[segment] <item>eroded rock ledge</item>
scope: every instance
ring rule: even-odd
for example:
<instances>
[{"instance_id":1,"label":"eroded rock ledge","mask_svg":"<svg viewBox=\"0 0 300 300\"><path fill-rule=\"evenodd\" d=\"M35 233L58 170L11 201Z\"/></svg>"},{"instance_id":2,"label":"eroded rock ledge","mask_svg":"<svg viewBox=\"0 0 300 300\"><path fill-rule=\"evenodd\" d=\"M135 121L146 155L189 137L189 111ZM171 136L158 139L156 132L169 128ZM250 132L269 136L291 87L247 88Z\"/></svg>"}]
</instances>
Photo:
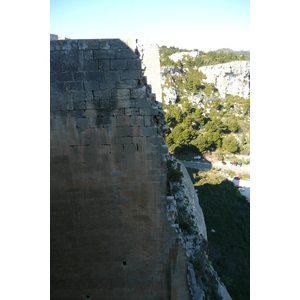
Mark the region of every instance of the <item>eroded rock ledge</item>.
<instances>
[{"instance_id":1,"label":"eroded rock ledge","mask_svg":"<svg viewBox=\"0 0 300 300\"><path fill-rule=\"evenodd\" d=\"M187 278L193 300L212 299L220 298L226 300L232 300L225 286L214 269L209 259L208 255L207 234L205 220L202 210L199 204L199 200L189 175L184 165L178 160L169 155L168 160L169 181L170 183L169 195L167 198L167 215L172 224L186 252L186 256L189 257Z\"/></svg>"}]
</instances>

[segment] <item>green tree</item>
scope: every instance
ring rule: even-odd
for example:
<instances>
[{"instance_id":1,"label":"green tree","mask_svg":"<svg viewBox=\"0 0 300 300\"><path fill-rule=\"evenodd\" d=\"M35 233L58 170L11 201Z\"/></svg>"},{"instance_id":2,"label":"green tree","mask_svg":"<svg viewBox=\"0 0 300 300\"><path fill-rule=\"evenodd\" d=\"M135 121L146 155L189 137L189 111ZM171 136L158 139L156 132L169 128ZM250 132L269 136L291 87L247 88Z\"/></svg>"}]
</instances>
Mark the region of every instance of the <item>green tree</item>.
<instances>
[{"instance_id":1,"label":"green tree","mask_svg":"<svg viewBox=\"0 0 300 300\"><path fill-rule=\"evenodd\" d=\"M197 147L200 153L202 153L206 151L207 149L207 143L206 138L202 135L198 135L198 137L190 143L193 145Z\"/></svg>"},{"instance_id":2,"label":"green tree","mask_svg":"<svg viewBox=\"0 0 300 300\"><path fill-rule=\"evenodd\" d=\"M243 109L244 115L249 115L250 117L250 98L249 98L245 100L243 105Z\"/></svg>"},{"instance_id":3,"label":"green tree","mask_svg":"<svg viewBox=\"0 0 300 300\"><path fill-rule=\"evenodd\" d=\"M236 153L238 149L238 144L234 136L231 135L229 136L224 139L223 140L223 144L222 144L224 149L232 153Z\"/></svg>"},{"instance_id":4,"label":"green tree","mask_svg":"<svg viewBox=\"0 0 300 300\"><path fill-rule=\"evenodd\" d=\"M224 132L227 128L227 126L219 119L215 118L212 120L207 122L207 124L205 126L205 131L209 131L216 132L214 131Z\"/></svg>"},{"instance_id":5,"label":"green tree","mask_svg":"<svg viewBox=\"0 0 300 300\"><path fill-rule=\"evenodd\" d=\"M230 110L230 109L232 106L232 102L229 100L227 100L225 106L226 110Z\"/></svg>"},{"instance_id":6,"label":"green tree","mask_svg":"<svg viewBox=\"0 0 300 300\"><path fill-rule=\"evenodd\" d=\"M238 131L239 127L239 125L236 119L227 119L225 123L225 124L230 131L234 133Z\"/></svg>"},{"instance_id":7,"label":"green tree","mask_svg":"<svg viewBox=\"0 0 300 300\"><path fill-rule=\"evenodd\" d=\"M216 99L212 102L212 106L216 109L219 110L220 108L220 101L217 99Z\"/></svg>"}]
</instances>

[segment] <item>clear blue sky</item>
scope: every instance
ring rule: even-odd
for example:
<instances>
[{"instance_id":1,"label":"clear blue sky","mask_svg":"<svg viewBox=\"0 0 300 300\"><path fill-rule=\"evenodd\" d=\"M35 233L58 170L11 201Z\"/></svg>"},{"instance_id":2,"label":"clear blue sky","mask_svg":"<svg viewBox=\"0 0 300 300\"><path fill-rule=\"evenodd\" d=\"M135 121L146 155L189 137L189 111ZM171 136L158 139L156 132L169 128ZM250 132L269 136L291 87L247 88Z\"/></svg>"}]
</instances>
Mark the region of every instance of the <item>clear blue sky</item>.
<instances>
[{"instance_id":1,"label":"clear blue sky","mask_svg":"<svg viewBox=\"0 0 300 300\"><path fill-rule=\"evenodd\" d=\"M230 48L234 50L250 50L250 0L188 0L184 1L174 0L146 1L126 0L50 0L50 33L57 34L61 37L66 37L74 39L107 38L136 38L156 44L191 49L195 48L203 51L216 50L220 48Z\"/></svg>"}]
</instances>

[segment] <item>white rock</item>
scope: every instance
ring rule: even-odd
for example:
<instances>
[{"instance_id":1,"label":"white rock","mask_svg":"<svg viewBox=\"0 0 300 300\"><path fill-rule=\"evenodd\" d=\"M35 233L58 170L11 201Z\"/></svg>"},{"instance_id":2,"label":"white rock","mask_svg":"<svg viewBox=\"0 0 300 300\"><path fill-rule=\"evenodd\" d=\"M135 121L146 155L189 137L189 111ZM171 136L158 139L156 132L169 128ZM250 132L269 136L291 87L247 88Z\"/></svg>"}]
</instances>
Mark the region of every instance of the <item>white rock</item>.
<instances>
[{"instance_id":1,"label":"white rock","mask_svg":"<svg viewBox=\"0 0 300 300\"><path fill-rule=\"evenodd\" d=\"M169 56L169 58L175 62L179 61L177 60L182 60L185 54L186 55L187 55L191 57L195 57L193 58L200 56L200 53L197 51L191 51L189 52L177 52Z\"/></svg>"},{"instance_id":2,"label":"white rock","mask_svg":"<svg viewBox=\"0 0 300 300\"><path fill-rule=\"evenodd\" d=\"M239 96L244 98L248 98L250 94L250 61L234 61L228 63L202 67L198 68L198 70L205 74L207 78L205 81L208 83L213 83L218 90L222 98L225 98L226 94L230 94Z\"/></svg>"}]
</instances>

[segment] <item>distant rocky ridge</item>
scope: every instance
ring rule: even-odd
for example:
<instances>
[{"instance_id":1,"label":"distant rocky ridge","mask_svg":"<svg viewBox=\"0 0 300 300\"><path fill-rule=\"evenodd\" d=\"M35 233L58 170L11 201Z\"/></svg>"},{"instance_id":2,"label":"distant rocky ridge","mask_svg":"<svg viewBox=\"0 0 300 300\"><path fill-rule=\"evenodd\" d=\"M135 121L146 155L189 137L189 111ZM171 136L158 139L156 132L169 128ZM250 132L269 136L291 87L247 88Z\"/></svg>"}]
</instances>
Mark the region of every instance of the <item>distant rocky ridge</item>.
<instances>
[{"instance_id":1,"label":"distant rocky ridge","mask_svg":"<svg viewBox=\"0 0 300 300\"><path fill-rule=\"evenodd\" d=\"M218 90L220 98L226 98L226 94L228 94L241 97L247 99L250 95L250 61L232 61L232 62L221 64L206 66L198 68L199 73L200 71L208 77L204 81L208 83L213 83ZM161 67L161 81L162 91L164 95L164 101L166 105L175 104L178 96L175 88L172 86L165 85L166 81L166 75L169 74L176 83L176 77L181 75L183 73L189 70L185 68L183 69L179 67ZM205 99L212 100L215 96L206 97L205 93L201 93L196 95L187 95L190 102L197 104Z\"/></svg>"},{"instance_id":2,"label":"distant rocky ridge","mask_svg":"<svg viewBox=\"0 0 300 300\"><path fill-rule=\"evenodd\" d=\"M228 63L215 65L211 66L206 66L198 68L198 70L205 74L207 78L205 81L208 83L213 83L218 90L221 98L225 98L227 93L235 96L239 96L243 98L248 98L250 94L250 61L234 61Z\"/></svg>"},{"instance_id":3,"label":"distant rocky ridge","mask_svg":"<svg viewBox=\"0 0 300 300\"><path fill-rule=\"evenodd\" d=\"M179 61L177 60L182 60L185 55L192 57L195 57L193 58L200 56L200 55L199 51L191 51L189 52L177 52L169 56L169 58L175 62Z\"/></svg>"}]
</instances>

